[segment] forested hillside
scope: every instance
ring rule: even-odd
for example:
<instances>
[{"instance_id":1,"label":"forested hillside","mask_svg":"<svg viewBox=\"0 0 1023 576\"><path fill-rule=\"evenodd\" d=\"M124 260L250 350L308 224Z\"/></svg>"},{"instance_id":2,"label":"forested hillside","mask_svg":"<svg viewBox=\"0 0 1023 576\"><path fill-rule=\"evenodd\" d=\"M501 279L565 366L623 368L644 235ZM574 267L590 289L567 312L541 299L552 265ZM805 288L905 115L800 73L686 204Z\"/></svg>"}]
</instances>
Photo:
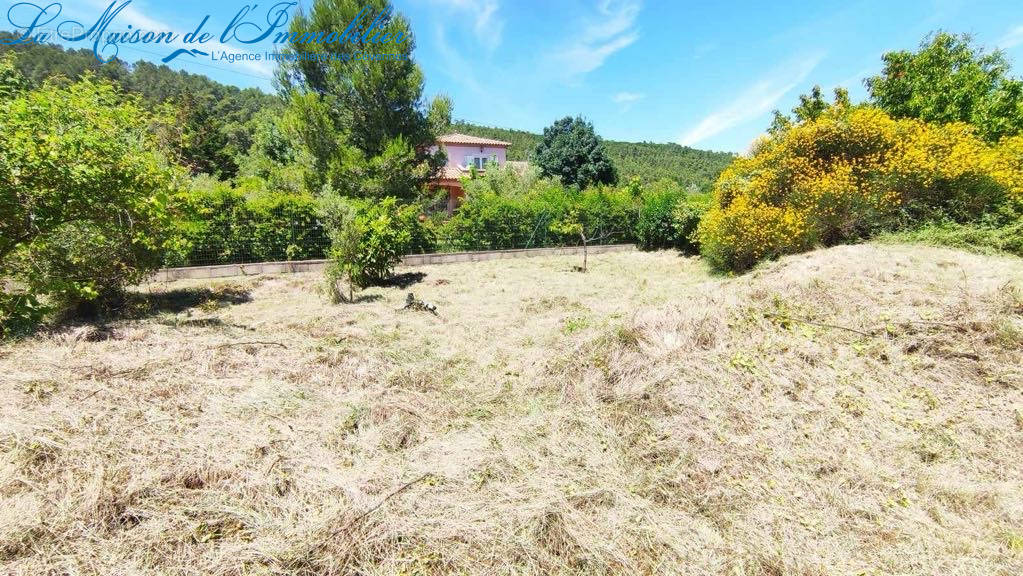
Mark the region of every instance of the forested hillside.
<instances>
[{"instance_id":1,"label":"forested hillside","mask_svg":"<svg viewBox=\"0 0 1023 576\"><path fill-rule=\"evenodd\" d=\"M605 140L607 151L623 180L636 175L647 183L662 179L672 180L684 186L695 184L702 189L709 188L720 173L732 162L734 155L730 153L701 150L670 143L628 142ZM512 143L509 152L509 160L528 160L540 139L541 135L525 131L484 126L457 120L453 125L453 131L479 136L501 139Z\"/></svg>"},{"instance_id":2,"label":"forested hillside","mask_svg":"<svg viewBox=\"0 0 1023 576\"><path fill-rule=\"evenodd\" d=\"M57 74L76 80L87 71L117 82L127 91L140 94L147 104L154 107L167 102L174 103L175 125L180 126L177 160L195 173L207 173L223 178L231 178L238 172L237 157L246 153L251 146L257 113L262 109L280 106L280 98L256 89L242 89L214 81L204 75L175 71L168 67L141 61L131 64L118 60L100 64L89 49L64 49L58 45L30 44L7 45L2 42L15 37L10 32L0 31L0 53L11 50L18 52L17 68L34 86ZM701 189L708 189L719 174L734 158L730 153L700 150L673 144L619 142L605 141L608 153L623 180L638 175L645 183L667 178L687 187L694 184ZM512 143L508 154L510 160L528 160L541 136L527 131L488 127L459 121L454 123L452 130L464 133L501 139Z\"/></svg>"},{"instance_id":3,"label":"forested hillside","mask_svg":"<svg viewBox=\"0 0 1023 576\"><path fill-rule=\"evenodd\" d=\"M4 44L15 36L9 32L0 31L0 55L8 51L17 52L16 67L32 86L40 86L44 80L60 75L76 81L87 72L116 82L126 91L139 94L148 106L173 118L169 124L176 127L175 131L162 136L177 162L188 168L193 174L206 173L225 179L233 177L238 171L237 158L247 152L251 145L258 114L264 110L273 110L282 105L278 97L253 88L245 89L219 83L203 75L174 70L142 60L132 64L116 59L104 64L98 61L90 49L64 49L60 46L49 44Z\"/></svg>"}]
</instances>

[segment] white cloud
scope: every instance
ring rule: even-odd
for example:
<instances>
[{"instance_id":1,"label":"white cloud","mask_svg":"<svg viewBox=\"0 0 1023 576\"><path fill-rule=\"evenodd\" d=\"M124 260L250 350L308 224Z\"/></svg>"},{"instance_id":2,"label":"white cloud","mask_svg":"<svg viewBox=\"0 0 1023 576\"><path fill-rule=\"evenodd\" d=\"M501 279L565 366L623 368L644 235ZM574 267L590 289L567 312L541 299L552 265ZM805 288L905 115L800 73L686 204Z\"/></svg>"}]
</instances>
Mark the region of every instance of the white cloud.
<instances>
[{"instance_id":1,"label":"white cloud","mask_svg":"<svg viewBox=\"0 0 1023 576\"><path fill-rule=\"evenodd\" d=\"M619 104L623 112L631 109L632 105L646 97L646 94L641 93L622 91L615 94L611 97L612 102Z\"/></svg>"},{"instance_id":2,"label":"white cloud","mask_svg":"<svg viewBox=\"0 0 1023 576\"><path fill-rule=\"evenodd\" d=\"M776 69L748 87L728 104L711 113L695 126L679 137L679 144L691 146L727 130L755 119L774 108L779 100L805 80L822 59L822 54L793 61Z\"/></svg>"},{"instance_id":3,"label":"white cloud","mask_svg":"<svg viewBox=\"0 0 1023 576\"><path fill-rule=\"evenodd\" d=\"M599 68L607 58L635 42L640 37L634 24L642 6L638 0L603 0L597 7L596 17L586 19L578 34L561 49L555 53L554 58L563 74L569 77L577 77Z\"/></svg>"},{"instance_id":4,"label":"white cloud","mask_svg":"<svg viewBox=\"0 0 1023 576\"><path fill-rule=\"evenodd\" d=\"M620 92L612 96L612 101L616 103L622 104L627 103L633 103L642 99L645 97L645 94L630 92Z\"/></svg>"},{"instance_id":5,"label":"white cloud","mask_svg":"<svg viewBox=\"0 0 1023 576\"><path fill-rule=\"evenodd\" d=\"M1020 25L1011 30L997 42L998 48L1005 50L1013 48L1019 45L1023 44L1023 25Z\"/></svg>"},{"instance_id":6,"label":"white cloud","mask_svg":"<svg viewBox=\"0 0 1023 576\"><path fill-rule=\"evenodd\" d=\"M448 7L453 14L462 18L469 17L472 22L473 33L477 41L489 50L495 50L501 43L503 34L504 22L499 16L500 5L498 0L432 0L437 4Z\"/></svg>"}]
</instances>

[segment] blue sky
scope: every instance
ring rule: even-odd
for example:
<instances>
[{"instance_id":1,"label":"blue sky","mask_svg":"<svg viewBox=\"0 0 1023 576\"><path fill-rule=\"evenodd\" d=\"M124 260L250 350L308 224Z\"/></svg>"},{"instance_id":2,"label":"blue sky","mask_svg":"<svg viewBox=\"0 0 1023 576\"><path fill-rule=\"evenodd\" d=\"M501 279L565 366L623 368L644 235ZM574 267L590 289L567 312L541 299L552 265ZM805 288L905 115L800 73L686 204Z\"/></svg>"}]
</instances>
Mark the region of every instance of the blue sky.
<instances>
[{"instance_id":1,"label":"blue sky","mask_svg":"<svg viewBox=\"0 0 1023 576\"><path fill-rule=\"evenodd\" d=\"M605 138L634 141L677 142L701 148L742 152L768 125L772 108L790 109L799 95L816 83L827 89L839 85L849 88L855 100L865 97L861 79L880 70L880 54L890 50L915 48L927 32L937 29L971 33L985 47L1001 46L1013 61L1017 76L1023 69L1023 5L1018 0L972 2L953 0L920 1L802 2L685 2L642 0L571 0L551 2L500 0L395 0L395 6L412 20L417 46L415 56L426 75L426 96L444 92L454 99L456 118L491 125L537 131L564 115L584 115ZM211 15L210 31L219 32L245 2L134 0L116 22L156 30L190 31L206 13ZM233 84L271 89L271 66L264 62L233 63L179 59L179 66ZM64 0L62 18L95 19L110 0ZM123 46L121 58L158 60L168 50Z\"/></svg>"}]
</instances>

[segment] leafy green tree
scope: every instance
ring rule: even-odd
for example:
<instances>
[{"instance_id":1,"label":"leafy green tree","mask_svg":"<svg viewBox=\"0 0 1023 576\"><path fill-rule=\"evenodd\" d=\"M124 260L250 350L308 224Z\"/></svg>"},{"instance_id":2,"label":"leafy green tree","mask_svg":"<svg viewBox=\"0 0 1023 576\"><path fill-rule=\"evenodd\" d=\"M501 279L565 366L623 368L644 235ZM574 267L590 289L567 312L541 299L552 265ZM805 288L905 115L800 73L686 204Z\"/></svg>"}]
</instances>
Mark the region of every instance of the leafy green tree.
<instances>
[{"instance_id":1,"label":"leafy green tree","mask_svg":"<svg viewBox=\"0 0 1023 576\"><path fill-rule=\"evenodd\" d=\"M77 81L87 74L114 82L126 91L140 95L146 108L168 118L158 140L162 150L176 162L180 162L194 174L207 173L225 180L235 175L240 158L246 154L253 141L256 124L253 119L259 112L268 111L280 115L284 102L278 97L253 88L243 89L218 83L202 75L173 70L167 66L140 61L130 65L116 58L104 64L97 61L90 49L74 50L51 44L3 44L15 37L7 32L0 32L0 54L17 54L16 66L27 87L37 87L59 76Z\"/></svg>"},{"instance_id":2,"label":"leafy green tree","mask_svg":"<svg viewBox=\"0 0 1023 576\"><path fill-rule=\"evenodd\" d=\"M312 169L313 160L303 145L297 133L289 123L289 118L275 109L266 109L255 117L250 123L251 143L246 154L238 158L239 170L236 180L244 181L256 179L264 183L266 189L296 195L305 193L306 181Z\"/></svg>"},{"instance_id":3,"label":"leafy green tree","mask_svg":"<svg viewBox=\"0 0 1023 576\"><path fill-rule=\"evenodd\" d=\"M811 90L810 94L800 94L799 99L799 104L792 109L792 116L784 114L777 110L773 111L772 123L767 132L773 134L783 132L796 123L810 122L818 120L826 112L833 107L842 107L849 108L851 104L848 92L845 88L839 87L834 88L834 98L833 103L828 103L824 97L820 86L816 85Z\"/></svg>"},{"instance_id":4,"label":"leafy green tree","mask_svg":"<svg viewBox=\"0 0 1023 576\"><path fill-rule=\"evenodd\" d=\"M866 83L872 102L895 118L915 118L934 123L967 122L976 126L980 135L988 141L996 141L1003 137L1023 132L1023 82L1009 76L1010 64L1001 51L986 52L974 46L970 36L938 32L924 41L917 52L900 51L883 54L884 68L881 74L867 79Z\"/></svg>"},{"instance_id":5,"label":"leafy green tree","mask_svg":"<svg viewBox=\"0 0 1023 576\"><path fill-rule=\"evenodd\" d=\"M309 37L319 31L346 29L352 20L359 18L358 27L363 30L375 19L374 33L349 37L342 46L344 53L359 54L360 58L293 59L280 66L279 79L283 90L290 98L300 133L316 162L310 185L318 191L324 183L346 196L381 198L387 196L414 198L442 164L443 154L429 152L435 138L422 100L423 74L412 58L414 43L410 23L385 0L315 0L308 11L297 12L290 26L291 41L284 51L285 56L297 53L334 53L340 50L337 43ZM391 39L383 43L372 40L384 37Z\"/></svg>"},{"instance_id":6,"label":"leafy green tree","mask_svg":"<svg viewBox=\"0 0 1023 576\"><path fill-rule=\"evenodd\" d=\"M26 86L26 82L15 66L15 60L13 55L5 54L0 54L0 100L12 98L23 90Z\"/></svg>"},{"instance_id":7,"label":"leafy green tree","mask_svg":"<svg viewBox=\"0 0 1023 576\"><path fill-rule=\"evenodd\" d=\"M80 82L47 84L0 102L0 182L0 278L8 279L3 290L18 294L38 305L38 297L47 296L52 304L73 304L119 294L123 287L139 280L161 263L169 243L168 192L175 186L175 174L157 152L150 136L150 118L136 98L123 95L111 83L85 75Z\"/></svg>"},{"instance_id":8,"label":"leafy green tree","mask_svg":"<svg viewBox=\"0 0 1023 576\"><path fill-rule=\"evenodd\" d=\"M216 114L212 101L213 96L208 94L184 94L169 106L169 112L173 117L172 121L166 125L168 129L164 143L169 153L175 162L187 168L192 175L206 173L225 180L236 176L238 167L234 159L228 152L228 137L223 128L223 123Z\"/></svg>"},{"instance_id":9,"label":"leafy green tree","mask_svg":"<svg viewBox=\"0 0 1023 576\"><path fill-rule=\"evenodd\" d=\"M596 184L617 184L618 175L606 152L602 139L595 134L592 124L579 117L565 117L544 129L543 138L536 148L535 156L536 162L544 176L558 177L567 185L577 185L581 188Z\"/></svg>"},{"instance_id":10,"label":"leafy green tree","mask_svg":"<svg viewBox=\"0 0 1023 576\"><path fill-rule=\"evenodd\" d=\"M361 287L360 281L363 277L363 269L359 258L361 246L365 233L363 221L357 218L357 213L354 207L336 194L325 194L320 200L320 218L326 225L331 242L328 254L331 261L326 269L327 289L331 301L337 303L345 300L344 289L340 282L345 282L348 288L347 301L354 302L354 288Z\"/></svg>"},{"instance_id":11,"label":"leafy green tree","mask_svg":"<svg viewBox=\"0 0 1023 576\"><path fill-rule=\"evenodd\" d=\"M803 94L799 95L799 103L793 111L798 121L815 120L821 116L828 107L828 103L823 96L821 87L818 85L814 85L809 95Z\"/></svg>"},{"instance_id":12,"label":"leafy green tree","mask_svg":"<svg viewBox=\"0 0 1023 576\"><path fill-rule=\"evenodd\" d=\"M431 103L427 116L432 132L436 135L440 135L451 131L452 125L452 118L453 104L450 97L442 94L435 97Z\"/></svg>"}]
</instances>

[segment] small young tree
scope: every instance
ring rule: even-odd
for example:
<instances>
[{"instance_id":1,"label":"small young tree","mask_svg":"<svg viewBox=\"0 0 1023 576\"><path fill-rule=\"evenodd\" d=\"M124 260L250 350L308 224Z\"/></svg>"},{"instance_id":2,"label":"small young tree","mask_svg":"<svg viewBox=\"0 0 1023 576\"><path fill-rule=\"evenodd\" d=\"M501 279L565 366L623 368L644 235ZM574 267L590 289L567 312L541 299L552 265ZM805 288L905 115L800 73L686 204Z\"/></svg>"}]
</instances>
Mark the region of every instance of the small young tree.
<instances>
[{"instance_id":1,"label":"small young tree","mask_svg":"<svg viewBox=\"0 0 1023 576\"><path fill-rule=\"evenodd\" d=\"M348 302L354 302L354 287L362 287L359 281L363 276L359 258L361 244L364 232L354 207L335 193L327 193L321 199L320 215L331 242L328 255L330 260L326 270L327 288L331 301L335 303L345 301L344 291L340 284L343 281L347 283Z\"/></svg>"},{"instance_id":2,"label":"small young tree","mask_svg":"<svg viewBox=\"0 0 1023 576\"><path fill-rule=\"evenodd\" d=\"M555 233L579 237L583 248L583 264L579 271L584 272L588 271L588 245L602 241L612 236L615 232L601 229L598 223L591 220L580 210L573 208L562 218L551 223L550 230Z\"/></svg>"},{"instance_id":3,"label":"small young tree","mask_svg":"<svg viewBox=\"0 0 1023 576\"><path fill-rule=\"evenodd\" d=\"M328 188L321 196L320 218L332 243L330 254L332 262L327 271L328 279L334 287L339 279L346 279L349 285L349 301L354 289L384 282L392 275L395 267L407 253L430 251L434 244L433 236L418 219L419 209L414 205L399 205L394 197L388 197L376 202L342 197ZM334 300L343 300L341 291L333 287L331 293Z\"/></svg>"}]
</instances>

